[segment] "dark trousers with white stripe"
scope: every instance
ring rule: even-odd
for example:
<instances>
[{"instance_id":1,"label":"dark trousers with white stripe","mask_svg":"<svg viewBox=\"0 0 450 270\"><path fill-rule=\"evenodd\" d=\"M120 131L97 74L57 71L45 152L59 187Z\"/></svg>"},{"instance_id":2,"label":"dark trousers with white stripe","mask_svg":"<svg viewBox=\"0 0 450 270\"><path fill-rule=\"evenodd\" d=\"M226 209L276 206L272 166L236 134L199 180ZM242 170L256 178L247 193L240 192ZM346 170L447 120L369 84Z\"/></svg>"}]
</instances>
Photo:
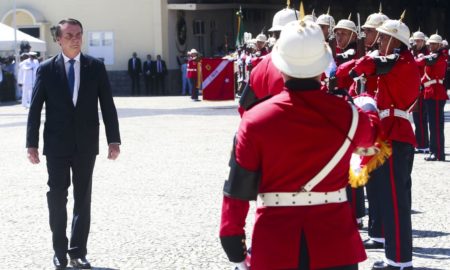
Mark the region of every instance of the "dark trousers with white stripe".
<instances>
[{"instance_id":1,"label":"dark trousers with white stripe","mask_svg":"<svg viewBox=\"0 0 450 270\"><path fill-rule=\"evenodd\" d=\"M430 153L434 154L438 160L445 160L444 143L445 145L444 138L444 108L446 101L442 100L426 99L425 104L428 116L429 125L430 131Z\"/></svg>"},{"instance_id":2,"label":"dark trousers with white stripe","mask_svg":"<svg viewBox=\"0 0 450 270\"><path fill-rule=\"evenodd\" d=\"M429 148L429 141L428 124L427 111L425 107L424 101L422 96L418 98L417 105L417 111L413 112L413 117L415 128L415 135L417 143L417 148L421 149L428 148Z\"/></svg>"},{"instance_id":3,"label":"dark trousers with white stripe","mask_svg":"<svg viewBox=\"0 0 450 270\"><path fill-rule=\"evenodd\" d=\"M414 147L410 144L396 141L392 141L392 155L386 162L372 173L371 178L371 185L375 185L379 192L376 196L381 216L385 239L385 254L387 259L399 263L412 261L412 236L411 213L411 175L414 157Z\"/></svg>"}]
</instances>

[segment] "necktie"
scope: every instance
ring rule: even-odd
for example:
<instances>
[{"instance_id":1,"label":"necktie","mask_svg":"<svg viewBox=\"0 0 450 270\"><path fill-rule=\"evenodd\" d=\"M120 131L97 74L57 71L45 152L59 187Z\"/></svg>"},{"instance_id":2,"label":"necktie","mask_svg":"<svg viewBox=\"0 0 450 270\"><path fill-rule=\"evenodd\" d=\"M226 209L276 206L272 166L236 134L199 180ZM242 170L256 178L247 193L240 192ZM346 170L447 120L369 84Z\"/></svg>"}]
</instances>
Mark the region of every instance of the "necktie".
<instances>
[{"instance_id":1,"label":"necktie","mask_svg":"<svg viewBox=\"0 0 450 270\"><path fill-rule=\"evenodd\" d=\"M75 76L74 65L75 61L74 59L70 59L69 62L70 64L68 74L68 82L69 86L70 96L73 97L74 87L75 80Z\"/></svg>"}]
</instances>

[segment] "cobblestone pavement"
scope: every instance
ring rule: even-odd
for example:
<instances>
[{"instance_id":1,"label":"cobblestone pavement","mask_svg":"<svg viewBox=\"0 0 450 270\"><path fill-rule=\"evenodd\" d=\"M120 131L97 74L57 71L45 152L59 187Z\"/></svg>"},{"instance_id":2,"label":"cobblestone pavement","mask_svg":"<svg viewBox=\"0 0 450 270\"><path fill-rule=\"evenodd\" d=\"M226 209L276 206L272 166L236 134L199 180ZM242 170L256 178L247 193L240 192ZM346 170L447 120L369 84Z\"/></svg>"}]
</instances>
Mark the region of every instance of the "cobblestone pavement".
<instances>
[{"instance_id":1,"label":"cobblestone pavement","mask_svg":"<svg viewBox=\"0 0 450 270\"><path fill-rule=\"evenodd\" d=\"M123 139L122 153L117 161L106 160L106 144L103 129L101 139L101 147L94 174L91 232L88 247L88 257L96 269L231 269L232 265L227 260L221 248L218 237L223 180L228 176L228 161L233 135L238 126L237 101L192 103L188 97L154 97L130 98L123 97L115 99L120 119L121 134ZM45 195L47 191L45 157L39 165L31 165L26 158L25 147L25 130L27 111L19 105L3 105L0 109L0 269L51 269L52 252ZM449 187L450 175L450 162L425 162L422 155L416 155L413 173L413 210L414 264L417 269L450 269ZM373 262L383 257L383 251L368 251L368 260L360 264L360 269L369 269ZM450 154L450 108L449 103L446 108L446 152ZM249 215L247 230L250 234L253 215ZM366 238L366 230L361 230L362 238Z\"/></svg>"}]
</instances>

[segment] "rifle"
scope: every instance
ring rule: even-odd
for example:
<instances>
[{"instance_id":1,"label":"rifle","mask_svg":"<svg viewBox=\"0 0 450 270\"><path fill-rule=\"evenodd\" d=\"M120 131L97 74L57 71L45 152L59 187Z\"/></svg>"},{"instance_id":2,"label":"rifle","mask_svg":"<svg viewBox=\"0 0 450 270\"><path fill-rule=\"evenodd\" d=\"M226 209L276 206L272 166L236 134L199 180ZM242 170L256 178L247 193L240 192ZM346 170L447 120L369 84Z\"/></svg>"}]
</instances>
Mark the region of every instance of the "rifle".
<instances>
[{"instance_id":1,"label":"rifle","mask_svg":"<svg viewBox=\"0 0 450 270\"><path fill-rule=\"evenodd\" d=\"M365 54L365 34L361 29L360 15L361 14L357 13L357 24L358 22L357 29L357 48L356 46L357 53L357 57L360 58L364 56Z\"/></svg>"}]
</instances>

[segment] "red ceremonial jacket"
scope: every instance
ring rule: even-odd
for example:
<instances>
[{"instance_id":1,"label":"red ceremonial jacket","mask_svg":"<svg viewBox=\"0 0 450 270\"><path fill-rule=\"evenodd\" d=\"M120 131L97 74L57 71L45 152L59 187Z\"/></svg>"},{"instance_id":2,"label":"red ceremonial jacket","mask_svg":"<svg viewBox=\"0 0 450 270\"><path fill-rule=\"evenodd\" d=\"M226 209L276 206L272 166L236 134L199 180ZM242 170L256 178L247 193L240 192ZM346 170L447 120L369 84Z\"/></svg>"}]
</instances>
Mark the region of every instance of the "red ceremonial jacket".
<instances>
[{"instance_id":1,"label":"red ceremonial jacket","mask_svg":"<svg viewBox=\"0 0 450 270\"><path fill-rule=\"evenodd\" d=\"M379 110L392 109L390 110L398 109L404 111L409 110L419 96L420 78L419 71L412 55L409 50L403 50L393 66L388 73L378 75L378 91L376 95L377 106ZM415 145L416 141L411 123L406 119L394 116L393 112L391 115L381 120L381 124L384 137L389 140L393 140L410 144ZM373 58L369 56L365 56L357 61L353 70L359 75L363 74L370 75L376 75L377 69L377 65Z\"/></svg>"},{"instance_id":2,"label":"red ceremonial jacket","mask_svg":"<svg viewBox=\"0 0 450 270\"><path fill-rule=\"evenodd\" d=\"M262 99L268 96L273 96L278 94L282 91L284 86L284 82L282 76L280 72L274 65L271 59L271 54L269 53L262 60L252 71L250 75L249 84L257 99ZM240 105L238 109L241 117L245 111Z\"/></svg>"},{"instance_id":3,"label":"red ceremonial jacket","mask_svg":"<svg viewBox=\"0 0 450 270\"><path fill-rule=\"evenodd\" d=\"M321 85L317 82L309 83L309 89L305 89L305 82L298 83L293 80L286 83L287 87L279 94L257 105L244 114L236 138L235 154L237 163L248 171L261 171L261 179L258 192L296 192L319 172L329 161L344 142L351 124L352 116L351 104L342 99L319 90ZM318 269L359 263L367 258L356 224L355 217L348 202L312 206L258 207L252 237L251 270L292 269L299 266L300 242L302 234L306 236L311 269ZM358 146L368 147L374 144L376 132L368 116L364 112L359 112L358 126L352 143L344 156L332 171L312 191L325 192L338 190L347 186L349 177L349 165L352 152ZM221 237L243 235L245 222L249 207L249 202L224 196L220 232Z\"/></svg>"},{"instance_id":4,"label":"red ceremonial jacket","mask_svg":"<svg viewBox=\"0 0 450 270\"><path fill-rule=\"evenodd\" d=\"M356 42L349 44L346 49L341 49L337 47L336 48L336 56L335 60L337 68L336 75L338 88L342 88L348 90L353 83L353 79L348 76L344 76L343 77L341 73L339 77L337 73L339 70L340 66L350 62L349 65L353 65L351 64L355 62L353 60L357 60ZM347 57L349 58L342 58L338 56L341 55L345 53L345 52L350 49L354 49L356 53L352 56ZM346 73L347 75L349 70L350 72L351 66L347 73ZM341 71L342 73L342 69L341 67Z\"/></svg>"},{"instance_id":5,"label":"red ceremonial jacket","mask_svg":"<svg viewBox=\"0 0 450 270\"><path fill-rule=\"evenodd\" d=\"M422 83L425 87L424 94L424 99L443 100L447 100L448 98L446 87L444 81L446 74L447 68L448 50L442 48L439 52L435 53L430 53L430 56L436 57L438 59L429 59L432 61L428 61L423 58L416 59L418 66L424 67L424 70L422 78ZM433 80L436 82L428 86L425 84Z\"/></svg>"},{"instance_id":6,"label":"red ceremonial jacket","mask_svg":"<svg viewBox=\"0 0 450 270\"><path fill-rule=\"evenodd\" d=\"M197 63L196 59L189 58L187 66L187 78L192 78L197 79L197 67L198 61Z\"/></svg>"},{"instance_id":7,"label":"red ceremonial jacket","mask_svg":"<svg viewBox=\"0 0 450 270\"><path fill-rule=\"evenodd\" d=\"M280 93L283 89L284 83L282 76L280 72L274 65L271 59L271 54L267 54L264 58L258 65L255 69L253 69L251 74L249 83L255 94L258 99L264 98L268 96L273 96Z\"/></svg>"},{"instance_id":8,"label":"red ceremonial jacket","mask_svg":"<svg viewBox=\"0 0 450 270\"><path fill-rule=\"evenodd\" d=\"M346 89L348 86L348 89L350 96L354 97L358 95L357 90L357 83L353 81L349 87L348 84L352 78L348 75L355 65L357 59L353 59L349 61L340 65L337 69L336 74L337 80L337 84L338 88L342 88ZM373 75L369 76L365 76L366 80L365 87L365 93L369 96L374 97L377 90L377 81L378 77Z\"/></svg>"},{"instance_id":9,"label":"red ceremonial jacket","mask_svg":"<svg viewBox=\"0 0 450 270\"><path fill-rule=\"evenodd\" d=\"M259 65L260 62L264 60L269 53L267 50L267 49L264 48L256 53L257 56L252 57L251 61L252 67L253 68L252 71L253 73L254 68L258 65Z\"/></svg>"}]
</instances>

